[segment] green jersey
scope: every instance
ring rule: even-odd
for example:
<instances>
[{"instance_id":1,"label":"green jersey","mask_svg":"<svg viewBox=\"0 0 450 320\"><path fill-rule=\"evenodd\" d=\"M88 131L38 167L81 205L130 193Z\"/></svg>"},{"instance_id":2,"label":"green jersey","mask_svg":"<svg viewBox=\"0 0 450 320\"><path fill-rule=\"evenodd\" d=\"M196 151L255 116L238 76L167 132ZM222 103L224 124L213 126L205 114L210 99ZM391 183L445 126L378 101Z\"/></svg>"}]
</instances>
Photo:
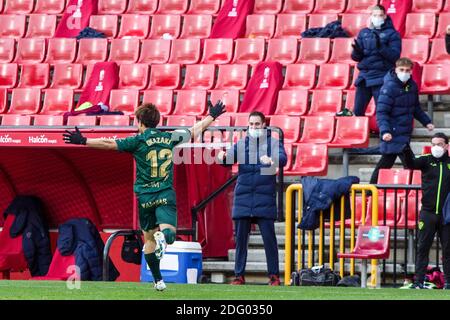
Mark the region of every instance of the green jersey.
<instances>
[{"instance_id":1,"label":"green jersey","mask_svg":"<svg viewBox=\"0 0 450 320\"><path fill-rule=\"evenodd\" d=\"M163 132L154 128L147 128L144 132L138 135L116 140L119 151L132 153L136 162L136 180L134 186L134 192L138 194L158 192L172 187L173 183L173 149L181 140L181 138L175 140L172 136L174 132Z\"/></svg>"}]
</instances>

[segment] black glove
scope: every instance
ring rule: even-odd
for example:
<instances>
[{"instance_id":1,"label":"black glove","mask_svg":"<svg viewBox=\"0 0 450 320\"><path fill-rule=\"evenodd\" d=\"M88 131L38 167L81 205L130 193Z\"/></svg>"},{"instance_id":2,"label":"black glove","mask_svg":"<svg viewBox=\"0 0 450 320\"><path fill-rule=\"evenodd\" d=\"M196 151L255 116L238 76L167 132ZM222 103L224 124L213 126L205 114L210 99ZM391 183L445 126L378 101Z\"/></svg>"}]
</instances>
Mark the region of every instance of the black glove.
<instances>
[{"instance_id":1,"label":"black glove","mask_svg":"<svg viewBox=\"0 0 450 320\"><path fill-rule=\"evenodd\" d=\"M376 42L376 47L378 50L381 46L381 42L379 34L377 32L373 32L375 36Z\"/></svg>"},{"instance_id":2,"label":"black glove","mask_svg":"<svg viewBox=\"0 0 450 320\"><path fill-rule=\"evenodd\" d=\"M78 127L75 127L75 131L72 131L66 130L66 133L63 134L63 139L65 143L70 144L82 145L86 145L87 138L82 136L81 132L79 131Z\"/></svg>"},{"instance_id":3,"label":"black glove","mask_svg":"<svg viewBox=\"0 0 450 320\"><path fill-rule=\"evenodd\" d=\"M223 101L218 100L216 104L213 106L211 102L212 101L208 101L209 114L214 120L222 114L226 112L225 105L221 102Z\"/></svg>"},{"instance_id":4,"label":"black glove","mask_svg":"<svg viewBox=\"0 0 450 320\"><path fill-rule=\"evenodd\" d=\"M363 50L359 45L356 40L352 43L352 47L356 54L362 55L363 54Z\"/></svg>"}]
</instances>

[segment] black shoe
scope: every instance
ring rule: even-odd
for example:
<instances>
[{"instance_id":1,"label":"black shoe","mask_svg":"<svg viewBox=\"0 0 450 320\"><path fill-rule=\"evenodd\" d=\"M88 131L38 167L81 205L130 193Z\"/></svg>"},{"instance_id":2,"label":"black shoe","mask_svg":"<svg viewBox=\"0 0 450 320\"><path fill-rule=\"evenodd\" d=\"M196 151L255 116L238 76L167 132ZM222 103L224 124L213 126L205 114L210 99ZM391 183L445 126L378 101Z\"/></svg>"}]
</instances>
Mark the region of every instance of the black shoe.
<instances>
[{"instance_id":1,"label":"black shoe","mask_svg":"<svg viewBox=\"0 0 450 320\"><path fill-rule=\"evenodd\" d=\"M414 282L410 287L410 289L425 289L424 284L421 282Z\"/></svg>"}]
</instances>

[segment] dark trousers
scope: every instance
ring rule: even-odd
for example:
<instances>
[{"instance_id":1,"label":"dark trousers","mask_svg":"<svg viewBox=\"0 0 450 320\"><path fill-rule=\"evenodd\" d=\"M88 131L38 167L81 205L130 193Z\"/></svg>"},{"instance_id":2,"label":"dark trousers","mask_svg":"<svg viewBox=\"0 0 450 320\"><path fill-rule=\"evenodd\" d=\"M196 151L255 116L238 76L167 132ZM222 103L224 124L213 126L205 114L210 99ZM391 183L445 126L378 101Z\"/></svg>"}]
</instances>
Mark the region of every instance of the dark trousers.
<instances>
[{"instance_id":1,"label":"dark trousers","mask_svg":"<svg viewBox=\"0 0 450 320\"><path fill-rule=\"evenodd\" d=\"M383 154L380 159L375 168L375 169L372 174L370 181L371 184L377 184L379 169L388 169L392 168L394 164L397 157L398 155L405 169L407 166L405 160L405 156L403 152L399 154Z\"/></svg>"},{"instance_id":2,"label":"dark trousers","mask_svg":"<svg viewBox=\"0 0 450 320\"><path fill-rule=\"evenodd\" d=\"M419 219L418 248L415 267L416 271L416 281L423 282L425 278L426 271L429 261L429 254L436 232L437 232L442 247L443 259L443 269L446 283L450 283L450 225L443 225L442 214L438 214L420 211Z\"/></svg>"},{"instance_id":3,"label":"dark trousers","mask_svg":"<svg viewBox=\"0 0 450 320\"><path fill-rule=\"evenodd\" d=\"M279 275L279 268L278 247L275 232L275 226L274 224L275 220L269 219L257 218L253 220L250 218L246 218L242 219L236 219L235 222L236 255L235 262L235 276L243 276L245 273L245 269L247 258L248 244L249 236L251 229L251 224L254 220L258 224L263 240L268 270L268 275Z\"/></svg>"},{"instance_id":4,"label":"dark trousers","mask_svg":"<svg viewBox=\"0 0 450 320\"><path fill-rule=\"evenodd\" d=\"M364 116L365 114L366 109L372 97L374 98L375 103L377 102L381 85L379 86L374 86L368 87L364 85L359 85L361 86L356 86L355 99L354 114L357 116Z\"/></svg>"}]
</instances>

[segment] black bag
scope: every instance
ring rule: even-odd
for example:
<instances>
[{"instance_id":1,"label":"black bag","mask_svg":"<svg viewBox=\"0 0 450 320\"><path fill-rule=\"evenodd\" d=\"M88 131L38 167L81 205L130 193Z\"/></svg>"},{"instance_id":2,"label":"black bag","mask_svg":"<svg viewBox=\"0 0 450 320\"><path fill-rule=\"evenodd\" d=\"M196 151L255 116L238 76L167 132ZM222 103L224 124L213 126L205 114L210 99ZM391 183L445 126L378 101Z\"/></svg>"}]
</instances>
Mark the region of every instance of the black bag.
<instances>
[{"instance_id":1,"label":"black bag","mask_svg":"<svg viewBox=\"0 0 450 320\"><path fill-rule=\"evenodd\" d=\"M340 276L328 268L324 268L322 265L318 267L314 267L310 269L303 269L299 271L299 277L298 282L300 286L336 286L340 279Z\"/></svg>"},{"instance_id":2,"label":"black bag","mask_svg":"<svg viewBox=\"0 0 450 320\"><path fill-rule=\"evenodd\" d=\"M142 248L143 246L141 238L138 235L134 234L133 235L129 235L125 236L124 242L122 247L121 256L123 260L127 262L132 263L139 265L141 264L142 254Z\"/></svg>"}]
</instances>

